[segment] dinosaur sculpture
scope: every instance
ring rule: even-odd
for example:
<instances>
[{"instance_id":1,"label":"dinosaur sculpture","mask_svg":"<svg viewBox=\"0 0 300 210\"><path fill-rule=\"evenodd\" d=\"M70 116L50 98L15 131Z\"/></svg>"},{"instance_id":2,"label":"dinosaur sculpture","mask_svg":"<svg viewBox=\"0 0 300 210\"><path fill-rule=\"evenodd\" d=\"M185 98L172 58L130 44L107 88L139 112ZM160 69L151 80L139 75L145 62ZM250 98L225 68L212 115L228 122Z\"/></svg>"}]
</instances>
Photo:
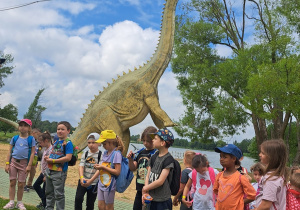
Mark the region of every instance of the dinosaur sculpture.
<instances>
[{"instance_id":1,"label":"dinosaur sculpture","mask_svg":"<svg viewBox=\"0 0 300 210\"><path fill-rule=\"evenodd\" d=\"M159 80L167 67L171 57L174 39L175 23L175 11L178 0L167 0L165 5L161 27L161 36L157 48L150 61L143 65L133 71L129 70L127 75L124 71L122 76L118 75L118 79L112 81L112 85L108 83L108 87L104 88L102 92L92 100L82 117L80 122L71 137L73 143L78 146L80 151L84 149L87 145L86 137L92 132L100 132L107 129L114 130L122 139L126 148L122 155L126 155L130 140L130 132L129 128L143 121L149 112L154 123L158 128L174 126L175 125L168 116L165 111L161 109L158 98L158 93L157 88Z\"/></svg>"}]
</instances>

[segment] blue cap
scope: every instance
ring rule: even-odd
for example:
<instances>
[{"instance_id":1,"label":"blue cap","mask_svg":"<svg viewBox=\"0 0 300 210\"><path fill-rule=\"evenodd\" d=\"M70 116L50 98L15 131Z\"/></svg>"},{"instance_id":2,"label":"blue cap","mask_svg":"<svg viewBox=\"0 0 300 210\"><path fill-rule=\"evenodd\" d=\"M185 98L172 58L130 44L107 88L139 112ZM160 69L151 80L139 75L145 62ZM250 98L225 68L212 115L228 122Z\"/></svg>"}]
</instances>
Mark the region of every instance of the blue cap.
<instances>
[{"instance_id":1,"label":"blue cap","mask_svg":"<svg viewBox=\"0 0 300 210\"><path fill-rule=\"evenodd\" d=\"M162 128L164 129L159 129L156 133L148 134L153 140L154 138L154 136L157 135L163 140L168 142L172 145L174 141L174 136L170 130L166 128Z\"/></svg>"},{"instance_id":2,"label":"blue cap","mask_svg":"<svg viewBox=\"0 0 300 210\"><path fill-rule=\"evenodd\" d=\"M226 146L222 147L217 147L215 148L215 152L221 153L221 152L229 154L234 155L238 160L243 156L241 150L236 146L232 144L227 144Z\"/></svg>"}]
</instances>

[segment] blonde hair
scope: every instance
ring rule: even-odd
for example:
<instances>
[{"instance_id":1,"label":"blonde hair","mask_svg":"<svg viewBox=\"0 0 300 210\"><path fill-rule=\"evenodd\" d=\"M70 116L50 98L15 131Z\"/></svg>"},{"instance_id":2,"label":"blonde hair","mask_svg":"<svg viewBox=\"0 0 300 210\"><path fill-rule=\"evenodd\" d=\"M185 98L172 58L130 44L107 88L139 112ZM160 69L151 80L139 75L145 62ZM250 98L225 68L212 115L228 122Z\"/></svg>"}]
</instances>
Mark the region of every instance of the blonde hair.
<instances>
[{"instance_id":1,"label":"blonde hair","mask_svg":"<svg viewBox=\"0 0 300 210\"><path fill-rule=\"evenodd\" d=\"M250 170L253 174L254 171L258 171L260 175L264 175L265 173L265 167L259 162L257 163L252 166L251 166Z\"/></svg>"},{"instance_id":2,"label":"blonde hair","mask_svg":"<svg viewBox=\"0 0 300 210\"><path fill-rule=\"evenodd\" d=\"M295 173L291 175L290 179L290 183L291 185L300 189L300 173Z\"/></svg>"},{"instance_id":3,"label":"blonde hair","mask_svg":"<svg viewBox=\"0 0 300 210\"><path fill-rule=\"evenodd\" d=\"M122 137L116 136L116 139L108 139L105 141L111 143L116 147L118 148L116 149L122 152L124 151L124 144L121 138Z\"/></svg>"},{"instance_id":4,"label":"blonde hair","mask_svg":"<svg viewBox=\"0 0 300 210\"><path fill-rule=\"evenodd\" d=\"M277 140L270 140L264 141L261 145L261 149L263 149L265 153L269 160L269 162L267 165L266 169L266 173L271 172L269 177L268 177L266 181L272 177L274 176L283 177L286 184L286 180L288 177L288 171L286 166L287 160L287 151L285 143L281 140Z\"/></svg>"},{"instance_id":5,"label":"blonde hair","mask_svg":"<svg viewBox=\"0 0 300 210\"><path fill-rule=\"evenodd\" d=\"M185 150L184 156L185 162L190 165L192 165L192 161L194 156L195 156L196 153L194 151L188 150L186 152Z\"/></svg>"}]
</instances>

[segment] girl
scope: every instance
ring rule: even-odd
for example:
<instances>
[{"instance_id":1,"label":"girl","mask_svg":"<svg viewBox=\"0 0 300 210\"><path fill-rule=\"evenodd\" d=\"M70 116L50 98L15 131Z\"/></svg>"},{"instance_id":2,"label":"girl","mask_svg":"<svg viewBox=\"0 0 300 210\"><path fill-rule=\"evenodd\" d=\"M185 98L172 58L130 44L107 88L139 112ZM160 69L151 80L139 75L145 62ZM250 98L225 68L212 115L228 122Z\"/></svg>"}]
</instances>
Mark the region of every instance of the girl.
<instances>
[{"instance_id":1,"label":"girl","mask_svg":"<svg viewBox=\"0 0 300 210\"><path fill-rule=\"evenodd\" d=\"M188 150L186 152L185 150L183 161L185 167L186 167L181 173L180 187L178 192L176 196L174 196L173 201L173 205L176 206L178 205L178 201L179 203L182 199L181 197L183 193L183 191L187 183L189 178L189 174L192 170L192 160L196 153L192 151ZM181 203L180 210L183 210L192 209L192 207L188 208L185 204Z\"/></svg>"},{"instance_id":2,"label":"girl","mask_svg":"<svg viewBox=\"0 0 300 210\"><path fill-rule=\"evenodd\" d=\"M5 170L9 175L10 182L9 193L9 197L10 201L2 208L7 209L13 209L14 207L22 210L27 210L22 202L23 193L24 191L24 187L26 180L26 174L30 172L35 151L35 141L34 137L30 136L32 123L30 119L23 119L19 121L19 125L18 129L21 135L15 136L11 139L10 144L9 152L6 159L6 165ZM15 190L17 177L18 179L17 204L14 206Z\"/></svg>"},{"instance_id":3,"label":"girl","mask_svg":"<svg viewBox=\"0 0 300 210\"><path fill-rule=\"evenodd\" d=\"M251 171L256 182L253 182L252 185L256 191L256 195L257 194L259 193L258 188L258 184L261 178L265 173L265 167L259 162L257 163L252 166L251 165L250 171ZM250 203L249 208L250 209L255 209L257 207L255 201L254 201Z\"/></svg>"},{"instance_id":4,"label":"girl","mask_svg":"<svg viewBox=\"0 0 300 210\"><path fill-rule=\"evenodd\" d=\"M45 161L48 163L48 167L45 171L46 179L46 185L45 189L46 197L46 209L53 209L56 202L56 210L65 210L65 197L64 193L65 182L67 177L68 163L71 160L73 152L73 144L68 138L69 132L70 134L71 124L66 121L60 121L57 126L57 134L59 139L54 142L50 155L44 157Z\"/></svg>"},{"instance_id":5,"label":"girl","mask_svg":"<svg viewBox=\"0 0 300 210\"><path fill-rule=\"evenodd\" d=\"M119 137L111 130L105 130L101 132L99 140L96 141L96 143L101 143L106 151L104 153L101 160L100 164L95 164L93 168L100 170L100 180L98 184L98 206L99 210L109 210L109 209L113 210L114 208L115 187L116 183L115 177L119 175L121 171L121 166L122 156L121 152L123 151L124 147L123 143L120 137ZM114 168L111 168L111 161L114 165Z\"/></svg>"},{"instance_id":6,"label":"girl","mask_svg":"<svg viewBox=\"0 0 300 210\"><path fill-rule=\"evenodd\" d=\"M214 209L214 204L213 187L215 175L218 174L218 171L214 169L209 167L209 164L207 159L204 155L200 154L197 154L193 157L192 162L192 167L195 169L190 173L189 174L189 179L184 189L183 195L182 198L182 202L189 208L193 205L193 209L196 210L207 210ZM195 190L195 192L193 196L193 201L187 201L185 197L189 196L188 193L194 181L195 184L196 182Z\"/></svg>"},{"instance_id":7,"label":"girl","mask_svg":"<svg viewBox=\"0 0 300 210\"><path fill-rule=\"evenodd\" d=\"M131 150L128 154L127 157L129 161L129 167L131 171L133 171L137 170L136 189L137 191L133 207L133 210L141 210L143 206L142 203L142 189L145 183L146 176L148 171L147 171L149 167L148 164L151 157L151 156L158 150L154 149L152 138L147 134L154 133L158 130L154 126L150 126L145 129L141 135L141 141L144 143L142 144L146 147L139 150L135 155Z\"/></svg>"},{"instance_id":8,"label":"girl","mask_svg":"<svg viewBox=\"0 0 300 210\"><path fill-rule=\"evenodd\" d=\"M219 147L215 148L216 152L220 153L220 164L226 169L222 172L217 175L213 188L214 193L217 194L217 198L216 209L225 209L244 210L244 204L248 204L254 200L256 195L256 192L252 186L247 178L239 173L235 166L240 165L239 161L242 156L241 150L233 144L229 144L221 148Z\"/></svg>"},{"instance_id":9,"label":"girl","mask_svg":"<svg viewBox=\"0 0 300 210\"><path fill-rule=\"evenodd\" d=\"M45 179L46 181L45 175L45 171L48 166L47 162L44 159L45 156L49 156L52 149L51 138L51 136L49 132L46 131L38 137L38 141L39 145L43 148L45 148L41 159L41 172L39 176L35 182L33 186L33 187L40 198L42 202L37 206L38 209L42 209L46 207L45 185ZM41 188L41 184L43 184L43 188Z\"/></svg>"},{"instance_id":10,"label":"girl","mask_svg":"<svg viewBox=\"0 0 300 210\"><path fill-rule=\"evenodd\" d=\"M275 209L279 210L286 209L286 180L288 171L286 167L287 159L287 152L285 144L282 140L269 140L261 143L261 151L259 155L262 164L266 165L266 173L261 179L259 183L259 193L256 197L257 210L268 209L274 210Z\"/></svg>"}]
</instances>

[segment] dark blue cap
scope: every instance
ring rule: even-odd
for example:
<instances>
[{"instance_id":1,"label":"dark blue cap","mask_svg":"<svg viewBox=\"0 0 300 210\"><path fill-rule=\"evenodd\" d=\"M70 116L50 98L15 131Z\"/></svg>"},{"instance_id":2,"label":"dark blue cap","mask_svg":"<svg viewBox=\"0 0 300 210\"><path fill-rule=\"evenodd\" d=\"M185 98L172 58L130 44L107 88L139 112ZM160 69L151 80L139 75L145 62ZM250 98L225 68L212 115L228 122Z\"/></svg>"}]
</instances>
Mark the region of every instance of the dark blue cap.
<instances>
[{"instance_id":1,"label":"dark blue cap","mask_svg":"<svg viewBox=\"0 0 300 210\"><path fill-rule=\"evenodd\" d=\"M226 146L222 147L217 147L215 148L215 152L221 153L221 152L229 154L234 155L238 160L243 156L241 150L236 146L232 144L227 144Z\"/></svg>"}]
</instances>

